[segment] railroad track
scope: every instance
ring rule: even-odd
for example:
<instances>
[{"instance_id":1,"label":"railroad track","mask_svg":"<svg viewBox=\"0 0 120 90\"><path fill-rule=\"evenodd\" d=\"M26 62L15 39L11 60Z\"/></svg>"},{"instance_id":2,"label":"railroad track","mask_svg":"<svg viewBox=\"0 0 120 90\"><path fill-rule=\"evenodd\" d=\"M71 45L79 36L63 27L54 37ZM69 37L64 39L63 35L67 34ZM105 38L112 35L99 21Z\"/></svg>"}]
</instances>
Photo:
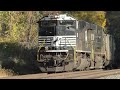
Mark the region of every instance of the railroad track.
<instances>
[{"instance_id":1,"label":"railroad track","mask_svg":"<svg viewBox=\"0 0 120 90\"><path fill-rule=\"evenodd\" d=\"M35 74L25 75L13 76L1 78L0 79L97 79L101 77L112 75L116 74L120 74L120 69L116 69L114 70L96 70L82 71L71 72L59 73L49 74L45 73L39 74Z\"/></svg>"}]
</instances>

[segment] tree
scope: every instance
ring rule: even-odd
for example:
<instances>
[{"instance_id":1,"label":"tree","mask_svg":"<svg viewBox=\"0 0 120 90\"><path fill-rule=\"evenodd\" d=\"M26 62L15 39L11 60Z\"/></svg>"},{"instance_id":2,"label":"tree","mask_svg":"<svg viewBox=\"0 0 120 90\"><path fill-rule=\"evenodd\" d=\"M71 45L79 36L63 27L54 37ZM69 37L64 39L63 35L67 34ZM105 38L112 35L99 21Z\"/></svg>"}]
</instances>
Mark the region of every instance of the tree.
<instances>
[{"instance_id":1,"label":"tree","mask_svg":"<svg viewBox=\"0 0 120 90\"><path fill-rule=\"evenodd\" d=\"M105 21L106 16L105 18L106 13L103 11L72 11L70 12L69 13L69 14L74 16L75 17L79 20L84 20L88 22L96 24L100 26L102 26ZM105 28L105 23L104 26Z\"/></svg>"}]
</instances>

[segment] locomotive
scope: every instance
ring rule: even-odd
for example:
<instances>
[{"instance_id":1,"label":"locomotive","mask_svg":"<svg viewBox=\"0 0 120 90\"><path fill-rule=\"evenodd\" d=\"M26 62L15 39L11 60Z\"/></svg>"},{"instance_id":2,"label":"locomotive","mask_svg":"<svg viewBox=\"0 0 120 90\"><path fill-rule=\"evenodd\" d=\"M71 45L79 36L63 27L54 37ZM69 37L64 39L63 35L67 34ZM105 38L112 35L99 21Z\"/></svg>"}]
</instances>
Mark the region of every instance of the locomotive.
<instances>
[{"instance_id":1,"label":"locomotive","mask_svg":"<svg viewBox=\"0 0 120 90\"><path fill-rule=\"evenodd\" d=\"M37 22L39 26L38 33L39 31L38 44L38 49L37 58L38 66L42 72L60 72L82 70L101 69L113 64L114 62L114 54L115 48L114 39L111 35L107 34L105 34L104 30L102 27L95 24L90 23L83 20L78 20L71 16L69 16L65 14L61 14L57 15L48 15L43 17Z\"/></svg>"}]
</instances>

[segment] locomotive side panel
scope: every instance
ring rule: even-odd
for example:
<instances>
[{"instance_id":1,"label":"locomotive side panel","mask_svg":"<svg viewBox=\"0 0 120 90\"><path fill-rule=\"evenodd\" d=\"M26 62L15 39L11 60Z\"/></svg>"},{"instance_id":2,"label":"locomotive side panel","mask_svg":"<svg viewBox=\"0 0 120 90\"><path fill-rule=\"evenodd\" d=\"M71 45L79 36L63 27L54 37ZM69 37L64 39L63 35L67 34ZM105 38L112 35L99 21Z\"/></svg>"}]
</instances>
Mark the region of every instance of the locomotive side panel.
<instances>
[{"instance_id":1,"label":"locomotive side panel","mask_svg":"<svg viewBox=\"0 0 120 90\"><path fill-rule=\"evenodd\" d=\"M78 50L80 52L90 52L91 51L90 47L90 43L91 39L90 41L91 37L90 35L92 35L89 33L93 33L90 29L90 23L83 21L79 21L79 27L77 31L75 32L77 33L76 38L76 50Z\"/></svg>"},{"instance_id":2,"label":"locomotive side panel","mask_svg":"<svg viewBox=\"0 0 120 90\"><path fill-rule=\"evenodd\" d=\"M76 36L76 48L78 56L76 56L81 58L77 58L82 62L84 62L83 64L85 65L80 64L85 67L83 68L85 69L87 67L91 68L89 69L100 68L104 68L104 64L106 59L105 54L105 40L103 28L94 24L90 24L90 23L84 21L80 21L79 24L79 29L75 32L77 33ZM90 63L89 64L85 66L86 63ZM81 67L79 67L80 70Z\"/></svg>"},{"instance_id":3,"label":"locomotive side panel","mask_svg":"<svg viewBox=\"0 0 120 90\"><path fill-rule=\"evenodd\" d=\"M103 39L104 41L103 33L104 35L102 27L98 26L97 25L97 29L95 31L95 51L96 53L100 53L100 54L104 53L104 48L103 50L104 46L104 42Z\"/></svg>"},{"instance_id":4,"label":"locomotive side panel","mask_svg":"<svg viewBox=\"0 0 120 90\"><path fill-rule=\"evenodd\" d=\"M87 69L88 70L89 69L91 65L90 66L91 62L91 38L92 40L91 34L92 36L94 32L93 31L90 26L90 23L83 21L79 21L79 26L78 24L79 27L77 31L75 32L77 33L76 36L76 49L77 57L77 61L79 65L76 69L79 70L86 70ZM80 65L79 63L80 61Z\"/></svg>"}]
</instances>

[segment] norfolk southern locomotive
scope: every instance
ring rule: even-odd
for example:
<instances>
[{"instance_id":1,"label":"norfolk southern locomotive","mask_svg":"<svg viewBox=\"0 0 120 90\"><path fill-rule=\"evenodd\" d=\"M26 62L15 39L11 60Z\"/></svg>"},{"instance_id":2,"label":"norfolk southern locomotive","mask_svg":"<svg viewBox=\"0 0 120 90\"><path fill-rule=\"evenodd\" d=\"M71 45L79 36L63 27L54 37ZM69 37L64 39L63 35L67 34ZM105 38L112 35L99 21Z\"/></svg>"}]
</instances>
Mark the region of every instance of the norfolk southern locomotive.
<instances>
[{"instance_id":1,"label":"norfolk southern locomotive","mask_svg":"<svg viewBox=\"0 0 120 90\"><path fill-rule=\"evenodd\" d=\"M92 24L82 20L78 21L78 20L70 16L68 16L65 14L61 14L59 15L51 15L45 16L42 18L37 22L39 26L39 39L38 37L39 47L37 57L38 64L41 71L44 72L60 72L67 71L80 70L99 69L104 68L110 64L110 63L114 63L114 40L112 36L104 33L104 29L98 25Z\"/></svg>"}]
</instances>

